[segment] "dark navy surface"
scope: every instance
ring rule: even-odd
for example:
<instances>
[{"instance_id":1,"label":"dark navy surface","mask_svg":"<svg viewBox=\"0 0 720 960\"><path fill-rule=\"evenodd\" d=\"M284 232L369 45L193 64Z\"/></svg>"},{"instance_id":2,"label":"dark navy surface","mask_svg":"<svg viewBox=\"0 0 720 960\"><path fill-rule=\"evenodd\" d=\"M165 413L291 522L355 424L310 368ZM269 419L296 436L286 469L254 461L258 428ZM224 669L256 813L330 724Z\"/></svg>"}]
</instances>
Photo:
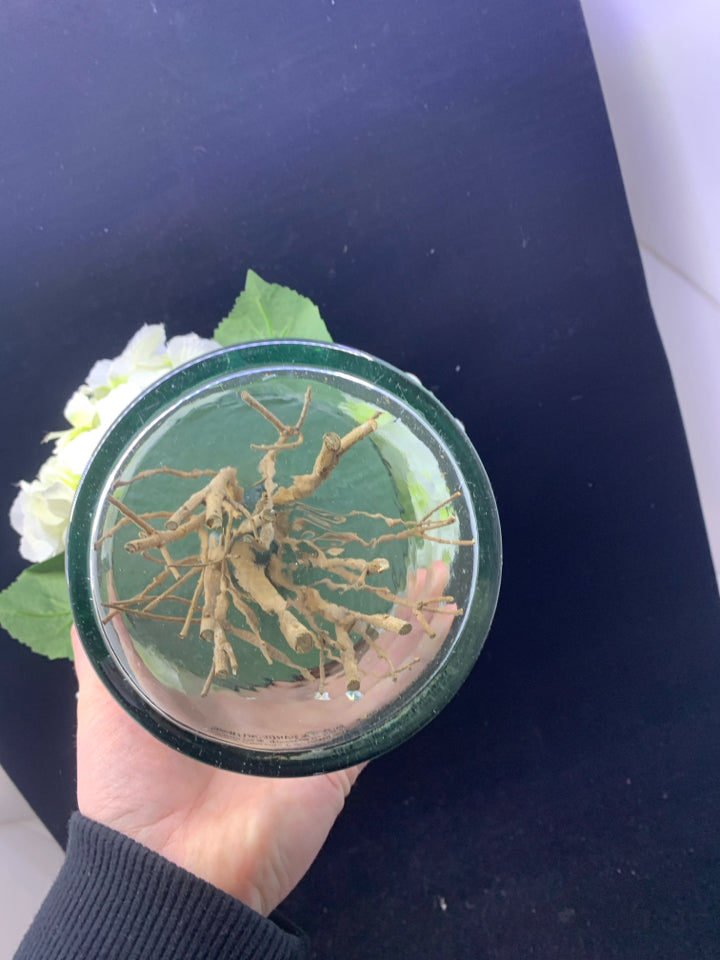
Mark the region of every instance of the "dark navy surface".
<instances>
[{"instance_id":1,"label":"dark navy surface","mask_svg":"<svg viewBox=\"0 0 720 960\"><path fill-rule=\"evenodd\" d=\"M464 423L493 480L503 523L506 563L498 617L478 665L456 700L420 736L365 771L325 849L284 910L311 935L314 957L393 958L708 960L719 955L720 663L717 592L677 405L647 296L601 95L579 8L573 0L460 0L243 2L7 0L0 7L0 372L2 376L0 508L9 509L16 479L33 477L45 455L39 437L60 425L62 405L98 357L116 355L141 323L164 321L169 333L210 333L242 287L246 268L302 291L318 302L334 337L416 373ZM70 665L43 661L2 634L0 641L0 762L61 841L74 800L74 682ZM13 533L0 525L0 582L7 583L23 569Z\"/></svg>"}]
</instances>

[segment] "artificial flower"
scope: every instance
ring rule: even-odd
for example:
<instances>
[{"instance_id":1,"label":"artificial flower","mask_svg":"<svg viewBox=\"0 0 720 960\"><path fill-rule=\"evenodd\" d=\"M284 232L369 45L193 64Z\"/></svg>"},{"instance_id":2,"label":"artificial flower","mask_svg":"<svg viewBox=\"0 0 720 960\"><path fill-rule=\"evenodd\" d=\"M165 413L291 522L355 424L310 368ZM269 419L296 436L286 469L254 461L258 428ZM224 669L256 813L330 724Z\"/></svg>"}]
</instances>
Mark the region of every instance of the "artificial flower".
<instances>
[{"instance_id":1,"label":"artificial flower","mask_svg":"<svg viewBox=\"0 0 720 960\"><path fill-rule=\"evenodd\" d=\"M167 343L164 324L143 325L131 339L119 357L101 360L94 364L84 384L75 391L65 406L64 417L71 427L46 435L45 440L54 442L53 452L32 482L22 481L10 513L11 525L21 535L20 552L25 559L34 562L44 561L63 551L74 493L87 463L112 424L137 397L163 375L180 365L219 348L218 342L191 334L173 337Z\"/></svg>"}]
</instances>

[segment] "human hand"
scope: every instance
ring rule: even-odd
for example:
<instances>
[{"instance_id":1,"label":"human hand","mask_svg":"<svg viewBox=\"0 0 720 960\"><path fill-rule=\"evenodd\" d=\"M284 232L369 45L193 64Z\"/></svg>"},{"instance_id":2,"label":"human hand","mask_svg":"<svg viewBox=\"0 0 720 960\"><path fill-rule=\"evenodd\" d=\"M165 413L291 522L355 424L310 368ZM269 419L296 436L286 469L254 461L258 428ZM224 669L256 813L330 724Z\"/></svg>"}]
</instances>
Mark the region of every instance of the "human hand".
<instances>
[{"instance_id":1,"label":"human hand","mask_svg":"<svg viewBox=\"0 0 720 960\"><path fill-rule=\"evenodd\" d=\"M77 749L79 810L86 816L128 836L267 916L291 891L313 863L362 767L311 777L281 779L253 777L217 769L176 752L150 735L117 704L95 673L73 627L72 636L79 687Z\"/></svg>"}]
</instances>

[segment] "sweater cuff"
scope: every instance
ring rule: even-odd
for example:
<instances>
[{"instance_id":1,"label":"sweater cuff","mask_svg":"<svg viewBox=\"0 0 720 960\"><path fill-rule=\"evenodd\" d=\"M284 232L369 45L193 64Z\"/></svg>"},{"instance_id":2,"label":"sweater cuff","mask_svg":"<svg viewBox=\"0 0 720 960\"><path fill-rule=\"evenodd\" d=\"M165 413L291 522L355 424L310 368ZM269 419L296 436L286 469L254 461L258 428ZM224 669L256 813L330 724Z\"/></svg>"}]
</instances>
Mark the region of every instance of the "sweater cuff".
<instances>
[{"instance_id":1,"label":"sweater cuff","mask_svg":"<svg viewBox=\"0 0 720 960\"><path fill-rule=\"evenodd\" d=\"M225 893L123 835L77 813L70 820L66 858L58 876L16 954L14 960L63 960L99 958L106 960L246 960L300 960L306 956L304 942Z\"/></svg>"}]
</instances>

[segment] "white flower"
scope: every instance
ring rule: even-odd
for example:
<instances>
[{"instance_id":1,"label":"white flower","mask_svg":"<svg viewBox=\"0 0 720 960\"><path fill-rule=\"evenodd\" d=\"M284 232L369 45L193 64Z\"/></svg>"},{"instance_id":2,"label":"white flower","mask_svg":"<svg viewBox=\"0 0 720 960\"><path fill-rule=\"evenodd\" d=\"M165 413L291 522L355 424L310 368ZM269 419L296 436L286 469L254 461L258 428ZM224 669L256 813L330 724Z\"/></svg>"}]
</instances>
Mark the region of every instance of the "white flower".
<instances>
[{"instance_id":1,"label":"white flower","mask_svg":"<svg viewBox=\"0 0 720 960\"><path fill-rule=\"evenodd\" d=\"M214 341L201 338L194 333L172 337L167 343L167 354L171 367L175 368L198 357L218 348L218 344Z\"/></svg>"},{"instance_id":2,"label":"white flower","mask_svg":"<svg viewBox=\"0 0 720 960\"><path fill-rule=\"evenodd\" d=\"M38 477L31 482L22 481L10 513L11 525L21 535L20 552L25 559L38 563L64 551L72 500L84 468L111 425L138 395L163 375L182 364L217 349L219 345L215 341L201 338L195 334L173 337L167 343L164 324L143 326L131 339L121 354L112 360L104 359L94 364L85 382L71 397L65 407L64 415L71 428L46 435L45 440L55 440L53 453L40 469Z\"/></svg>"},{"instance_id":3,"label":"white flower","mask_svg":"<svg viewBox=\"0 0 720 960\"><path fill-rule=\"evenodd\" d=\"M94 426L95 416L95 408L93 402L87 394L78 390L72 396L66 405L64 411L64 418L76 429L88 429Z\"/></svg>"},{"instance_id":4,"label":"white flower","mask_svg":"<svg viewBox=\"0 0 720 960\"><path fill-rule=\"evenodd\" d=\"M77 481L65 475L56 457L50 457L41 468L38 477L30 483L21 480L19 491L10 509L10 520L14 529L21 534L20 553L27 561L38 562L49 559L64 550L69 517Z\"/></svg>"}]
</instances>

